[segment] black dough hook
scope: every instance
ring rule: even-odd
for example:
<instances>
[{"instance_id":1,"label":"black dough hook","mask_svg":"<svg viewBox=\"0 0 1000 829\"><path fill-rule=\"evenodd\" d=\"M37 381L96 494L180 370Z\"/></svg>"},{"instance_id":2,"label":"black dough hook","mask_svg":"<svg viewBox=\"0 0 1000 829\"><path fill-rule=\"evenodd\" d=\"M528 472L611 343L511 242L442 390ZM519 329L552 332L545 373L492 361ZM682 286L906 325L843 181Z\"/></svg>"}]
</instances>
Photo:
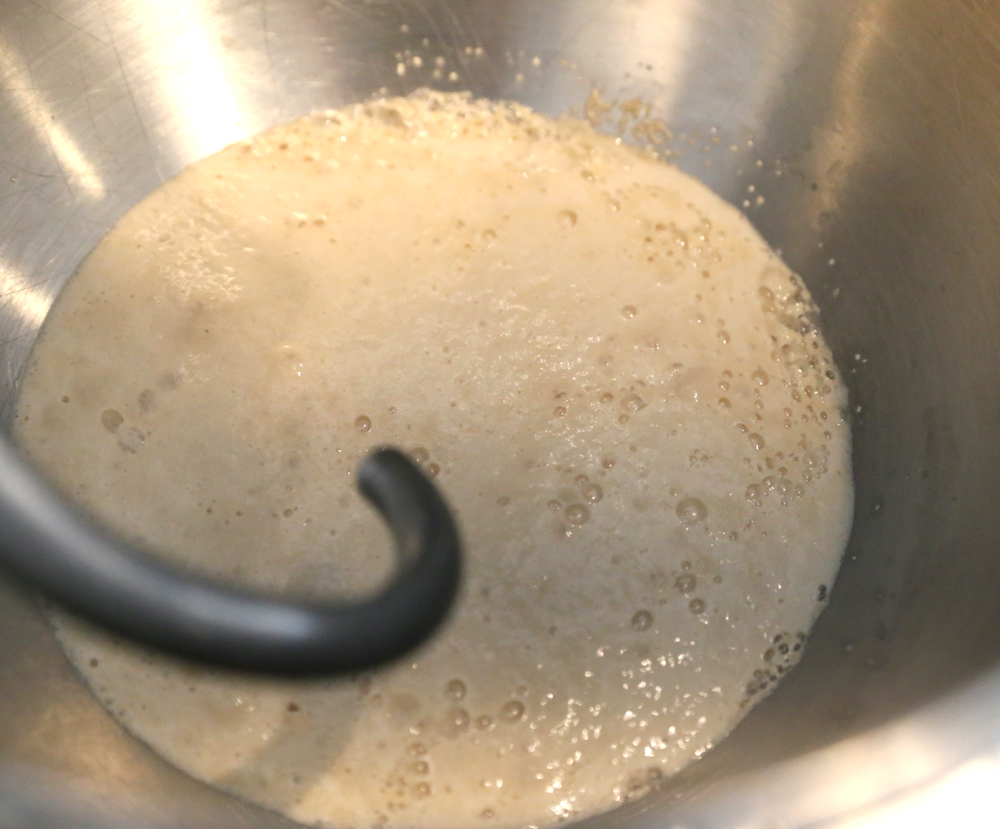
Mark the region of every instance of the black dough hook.
<instances>
[{"instance_id":1,"label":"black dough hook","mask_svg":"<svg viewBox=\"0 0 1000 829\"><path fill-rule=\"evenodd\" d=\"M194 574L142 553L112 537L64 501L21 458L9 441L0 437L0 566L81 616L136 641L183 657L226 668L282 675L316 675L358 671L395 659L425 640L444 619L456 595L460 580L461 554L457 529L441 494L413 462L392 448L377 449L359 466L358 488L386 520L395 540L399 561L394 577L380 593L352 603L289 599L238 588Z\"/></svg>"}]
</instances>

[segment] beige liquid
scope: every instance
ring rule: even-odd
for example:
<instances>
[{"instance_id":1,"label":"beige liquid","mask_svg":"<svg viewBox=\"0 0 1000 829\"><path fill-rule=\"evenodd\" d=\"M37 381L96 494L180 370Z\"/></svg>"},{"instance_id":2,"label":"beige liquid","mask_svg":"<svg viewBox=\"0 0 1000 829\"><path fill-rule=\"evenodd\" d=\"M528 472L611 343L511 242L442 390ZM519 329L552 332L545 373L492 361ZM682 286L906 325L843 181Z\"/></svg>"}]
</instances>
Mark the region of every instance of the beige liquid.
<instances>
[{"instance_id":1,"label":"beige liquid","mask_svg":"<svg viewBox=\"0 0 1000 829\"><path fill-rule=\"evenodd\" d=\"M807 291L736 211L686 175L572 121L553 122L520 107L428 94L353 108L283 126L195 164L132 210L98 246L59 298L34 354L19 405L17 439L66 491L124 534L210 573L313 595L374 588L392 568L391 546L377 518L354 491L353 469L372 445L393 444L411 451L452 502L464 534L468 574L458 607L441 635L400 664L358 677L295 684L222 675L144 652L59 616L56 625L66 651L102 701L129 730L188 773L302 821L337 827L535 826L606 810L682 768L724 736L799 657L803 641L833 580L850 525L852 492L844 391L827 349L810 323Z\"/></svg>"}]
</instances>

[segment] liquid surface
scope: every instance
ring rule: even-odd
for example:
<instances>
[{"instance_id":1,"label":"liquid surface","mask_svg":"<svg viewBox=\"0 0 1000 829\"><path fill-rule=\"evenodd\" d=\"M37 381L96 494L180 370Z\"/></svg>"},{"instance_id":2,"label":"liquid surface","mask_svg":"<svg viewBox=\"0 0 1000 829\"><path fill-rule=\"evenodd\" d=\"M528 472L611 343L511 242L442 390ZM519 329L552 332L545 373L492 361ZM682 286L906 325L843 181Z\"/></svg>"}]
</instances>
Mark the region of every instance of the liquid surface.
<instances>
[{"instance_id":1,"label":"liquid surface","mask_svg":"<svg viewBox=\"0 0 1000 829\"><path fill-rule=\"evenodd\" d=\"M373 103L278 128L195 164L132 210L97 247L58 299L35 351L19 404L16 439L65 491L126 536L205 572L311 595L374 590L392 569L391 547L378 519L354 491L353 470L371 446L405 447L442 488L456 511L467 550L467 577L457 609L440 636L400 664L359 677L304 683L253 680L182 665L104 636L62 615L55 620L64 649L104 704L128 729L189 774L302 821L336 827L538 826L599 812L649 790L720 740L795 662L835 575L850 525L852 496L845 390L811 318L809 294L738 212L679 171L571 121L552 122L523 108L427 94Z\"/></svg>"}]
</instances>

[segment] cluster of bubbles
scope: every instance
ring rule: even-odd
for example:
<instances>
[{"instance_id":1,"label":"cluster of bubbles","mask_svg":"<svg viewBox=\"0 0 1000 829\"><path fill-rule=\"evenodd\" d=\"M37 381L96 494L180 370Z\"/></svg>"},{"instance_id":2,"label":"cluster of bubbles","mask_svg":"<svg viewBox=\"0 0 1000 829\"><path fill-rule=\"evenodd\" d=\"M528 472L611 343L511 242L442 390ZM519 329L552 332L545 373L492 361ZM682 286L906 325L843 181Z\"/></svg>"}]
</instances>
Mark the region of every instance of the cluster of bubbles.
<instances>
[{"instance_id":1,"label":"cluster of bubbles","mask_svg":"<svg viewBox=\"0 0 1000 829\"><path fill-rule=\"evenodd\" d=\"M472 715L464 706L469 690L465 681L454 677L444 684L441 696L444 706L430 723L422 719L408 729L415 736L426 735L425 739L417 739L406 746L404 760L393 775L385 781L383 792L397 799L386 804L390 811L405 808L407 799L421 799L433 795L433 750L442 738L447 741L458 739L464 735L490 731L499 727L512 727L526 720L527 710L525 703L515 696L524 697L529 689L521 685L511 697L494 711ZM369 699L370 704L381 706L385 701L380 693L371 693L373 684L370 677L364 676L358 679L360 695ZM288 710L292 710L299 711L298 705L290 702ZM484 781L483 786L496 785L496 781ZM420 708L415 704L413 714Z\"/></svg>"},{"instance_id":2,"label":"cluster of bubbles","mask_svg":"<svg viewBox=\"0 0 1000 829\"><path fill-rule=\"evenodd\" d=\"M784 673L796 664L799 660L807 638L805 632L799 631L793 634L786 631L774 635L771 643L762 655L762 667L754 670L752 678L746 683L744 705L749 704L753 698L774 687Z\"/></svg>"},{"instance_id":3,"label":"cluster of bubbles","mask_svg":"<svg viewBox=\"0 0 1000 829\"><path fill-rule=\"evenodd\" d=\"M708 608L705 600L694 595L698 585L698 580L696 575L690 571L691 563L686 561L682 563L682 571L676 578L674 582L674 588L680 593L689 599L688 608L691 613L697 616L704 614Z\"/></svg>"},{"instance_id":4,"label":"cluster of bubbles","mask_svg":"<svg viewBox=\"0 0 1000 829\"><path fill-rule=\"evenodd\" d=\"M601 485L591 480L587 474L581 473L576 475L573 482L579 494L579 501L574 500L565 506L559 499L553 499L548 502L548 509L560 517L562 524L562 528L565 534L571 535L573 530L585 524L591 519L593 507L604 499L604 491ZM497 502L504 506L509 503L509 499L502 498Z\"/></svg>"}]
</instances>

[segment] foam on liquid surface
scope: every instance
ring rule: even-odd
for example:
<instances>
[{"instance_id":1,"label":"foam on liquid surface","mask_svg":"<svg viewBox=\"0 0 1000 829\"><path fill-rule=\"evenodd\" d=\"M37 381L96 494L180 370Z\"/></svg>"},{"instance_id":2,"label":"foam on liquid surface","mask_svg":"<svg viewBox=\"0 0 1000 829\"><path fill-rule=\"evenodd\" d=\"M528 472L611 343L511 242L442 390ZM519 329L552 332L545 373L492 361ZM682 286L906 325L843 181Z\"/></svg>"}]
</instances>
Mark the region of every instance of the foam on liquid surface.
<instances>
[{"instance_id":1,"label":"foam on liquid surface","mask_svg":"<svg viewBox=\"0 0 1000 829\"><path fill-rule=\"evenodd\" d=\"M62 645L100 699L126 727L187 773L300 820L334 827L538 826L598 812L652 787L719 741L795 661L834 576L850 526L852 494L845 393L826 346L811 325L809 294L739 214L691 178L572 121L553 122L520 107L426 94L361 106L280 127L193 165L127 214L69 282L46 323L20 397L16 438L64 490L124 535L209 573L316 596L374 589L393 568L389 538L353 488L356 463L374 445L393 444L411 451L453 504L464 535L468 574L458 607L440 636L401 663L360 677L293 684L218 674L143 652L58 616Z\"/></svg>"}]
</instances>

